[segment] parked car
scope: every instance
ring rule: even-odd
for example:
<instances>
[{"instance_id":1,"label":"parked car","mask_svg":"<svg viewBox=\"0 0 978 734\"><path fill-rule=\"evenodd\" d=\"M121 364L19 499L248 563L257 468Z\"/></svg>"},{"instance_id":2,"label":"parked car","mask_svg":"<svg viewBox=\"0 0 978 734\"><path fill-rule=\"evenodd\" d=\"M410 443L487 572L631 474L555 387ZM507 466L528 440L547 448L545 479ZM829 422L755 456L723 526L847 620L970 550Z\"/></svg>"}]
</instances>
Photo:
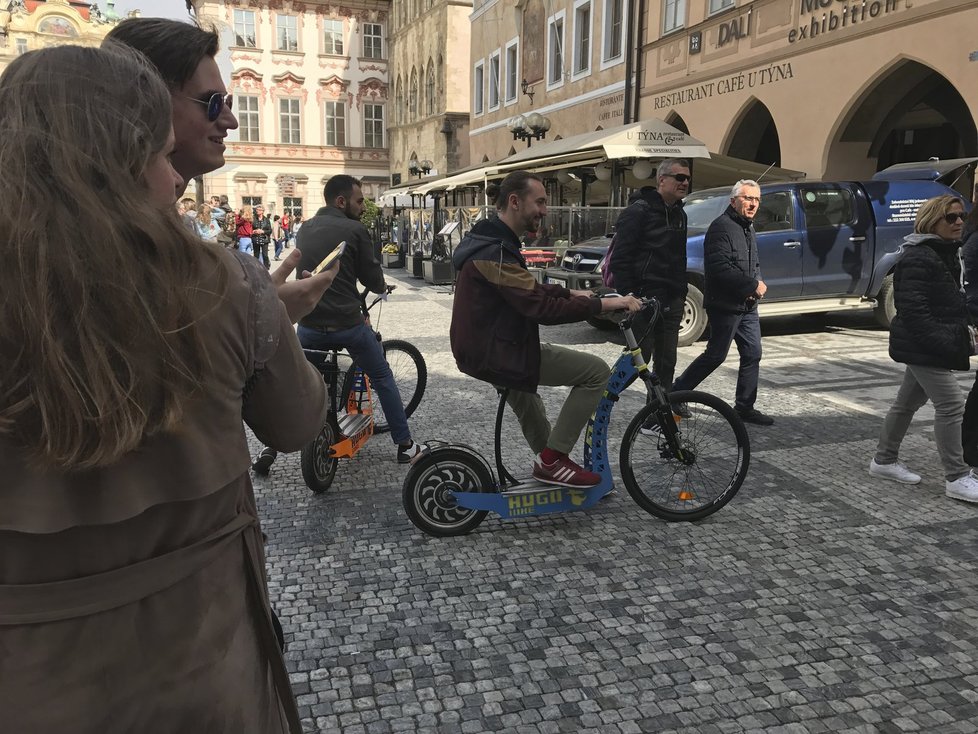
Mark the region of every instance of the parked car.
<instances>
[{"instance_id":1,"label":"parked car","mask_svg":"<svg viewBox=\"0 0 978 734\"><path fill-rule=\"evenodd\" d=\"M937 195L957 193L939 180L961 170L964 162L952 171L936 171L934 162L920 163L919 179L907 179L917 170L905 164L881 171L871 181L762 183L762 200L754 221L762 275L768 290L758 309L761 316L813 313L872 307L880 324L887 327L895 314L892 289L893 254L912 227L920 203ZM729 205L729 187L696 191L686 198L685 209L688 219L687 272L689 287L679 338L681 347L695 342L708 326L704 303L703 239L708 226ZM602 286L600 264L611 237L591 239L568 248L557 268L549 268L544 275L546 281L575 289L592 289ZM607 318L595 317L588 322L603 329L614 326Z\"/></svg>"}]
</instances>

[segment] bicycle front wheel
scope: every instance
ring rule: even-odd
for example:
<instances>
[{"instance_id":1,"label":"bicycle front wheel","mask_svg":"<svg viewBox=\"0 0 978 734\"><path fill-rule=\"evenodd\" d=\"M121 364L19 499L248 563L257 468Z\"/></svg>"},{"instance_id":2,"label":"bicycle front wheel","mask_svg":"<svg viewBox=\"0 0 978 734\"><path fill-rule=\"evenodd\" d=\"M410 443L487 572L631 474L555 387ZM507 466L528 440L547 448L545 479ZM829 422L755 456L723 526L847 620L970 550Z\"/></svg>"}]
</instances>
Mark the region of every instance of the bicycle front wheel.
<instances>
[{"instance_id":1,"label":"bicycle front wheel","mask_svg":"<svg viewBox=\"0 0 978 734\"><path fill-rule=\"evenodd\" d=\"M734 497L746 478L750 459L749 436L741 420L730 406L716 396L696 391L677 391L669 394L669 400L675 410L663 406L647 405L631 421L623 437L620 455L621 474L629 494L645 511L668 521L697 521L717 511ZM667 422L671 420L676 427L674 439L665 434L673 432Z\"/></svg>"},{"instance_id":2,"label":"bicycle front wheel","mask_svg":"<svg viewBox=\"0 0 978 734\"><path fill-rule=\"evenodd\" d=\"M426 364L420 352L414 345L402 340L383 340L382 345L387 361L392 371L407 418L411 416L420 404L426 388L427 380ZM375 389L371 389L371 404L373 412L375 434L389 432L390 426ZM359 366L355 361L347 371L340 394L342 398L342 405L346 405L348 397L356 388L355 373Z\"/></svg>"}]
</instances>

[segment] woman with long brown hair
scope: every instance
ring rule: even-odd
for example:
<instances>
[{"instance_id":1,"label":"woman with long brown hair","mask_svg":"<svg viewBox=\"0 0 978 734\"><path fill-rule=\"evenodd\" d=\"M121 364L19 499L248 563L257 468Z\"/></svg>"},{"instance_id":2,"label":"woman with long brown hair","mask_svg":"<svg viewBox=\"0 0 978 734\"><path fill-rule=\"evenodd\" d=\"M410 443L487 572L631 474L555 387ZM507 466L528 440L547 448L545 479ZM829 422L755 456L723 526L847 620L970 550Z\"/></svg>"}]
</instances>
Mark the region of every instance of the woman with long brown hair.
<instances>
[{"instance_id":1,"label":"woman with long brown hair","mask_svg":"<svg viewBox=\"0 0 978 734\"><path fill-rule=\"evenodd\" d=\"M0 722L10 732L230 731L263 733L301 730L269 613L260 528L248 471L250 460L242 416L263 442L289 452L309 441L321 428L325 400L322 380L303 358L292 327L264 269L190 233L180 222L173 203L183 183L170 164L173 147L169 92L152 67L130 49L62 46L20 55L0 77L0 292L4 305L0 328L0 654ZM78 232L98 233L76 248Z\"/></svg>"}]
</instances>

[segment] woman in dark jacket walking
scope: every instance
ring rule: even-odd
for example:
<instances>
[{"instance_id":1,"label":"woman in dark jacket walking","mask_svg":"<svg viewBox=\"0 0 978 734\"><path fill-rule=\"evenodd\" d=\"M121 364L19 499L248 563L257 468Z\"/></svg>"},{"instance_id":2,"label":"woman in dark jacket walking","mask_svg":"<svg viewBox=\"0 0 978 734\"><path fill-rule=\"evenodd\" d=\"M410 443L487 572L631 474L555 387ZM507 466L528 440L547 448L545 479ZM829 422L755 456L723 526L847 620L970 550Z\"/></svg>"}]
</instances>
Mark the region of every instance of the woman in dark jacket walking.
<instances>
[{"instance_id":1,"label":"woman in dark jacket walking","mask_svg":"<svg viewBox=\"0 0 978 734\"><path fill-rule=\"evenodd\" d=\"M903 252L894 271L894 291L897 314L891 325L889 353L893 360L907 365L903 382L884 422L876 454L869 467L870 474L909 484L918 484L921 478L898 461L899 448L915 412L930 399L935 407L934 433L945 475L946 496L978 503L978 482L962 456L961 425L964 409L964 397L952 370L969 370L969 356L975 353L975 331L970 325L964 294L958 253L965 215L962 200L946 194L926 201L918 211L913 234L906 238L901 248Z\"/></svg>"}]
</instances>

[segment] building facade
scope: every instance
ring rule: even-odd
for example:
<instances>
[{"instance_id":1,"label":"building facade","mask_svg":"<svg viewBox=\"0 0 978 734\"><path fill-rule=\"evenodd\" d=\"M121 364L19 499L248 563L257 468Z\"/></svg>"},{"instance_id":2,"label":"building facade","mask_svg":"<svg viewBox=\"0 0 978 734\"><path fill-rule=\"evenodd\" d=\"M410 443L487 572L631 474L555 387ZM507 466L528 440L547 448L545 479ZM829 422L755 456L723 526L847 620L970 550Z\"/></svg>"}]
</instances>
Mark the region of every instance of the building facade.
<instances>
[{"instance_id":1,"label":"building facade","mask_svg":"<svg viewBox=\"0 0 978 734\"><path fill-rule=\"evenodd\" d=\"M978 116L978 3L967 0L650 0L643 26L649 30L640 55L640 116L660 117L704 141L712 151L807 172L809 178L863 178L892 164L938 157L943 159L978 155L975 120Z\"/></svg>"},{"instance_id":2,"label":"building facade","mask_svg":"<svg viewBox=\"0 0 978 734\"><path fill-rule=\"evenodd\" d=\"M99 46L104 37L119 20L114 8L114 2L108 2L104 14L97 4L70 0L0 0L0 73L19 54L53 45L68 44Z\"/></svg>"},{"instance_id":3,"label":"building facade","mask_svg":"<svg viewBox=\"0 0 978 734\"><path fill-rule=\"evenodd\" d=\"M620 0L522 0L515 3L502 0L476 0L471 16L472 126L470 133L472 163L496 161L525 148L527 144L514 138L508 126L512 118L537 112L551 121L547 140L623 125L628 1Z\"/></svg>"},{"instance_id":4,"label":"building facade","mask_svg":"<svg viewBox=\"0 0 978 734\"><path fill-rule=\"evenodd\" d=\"M472 0L392 0L391 7L391 80L394 91L393 113L390 120L391 184L402 183L417 175L446 175L469 165L470 68L468 63L471 25L469 19L472 8Z\"/></svg>"},{"instance_id":5,"label":"building facade","mask_svg":"<svg viewBox=\"0 0 978 734\"><path fill-rule=\"evenodd\" d=\"M365 197L376 198L389 183L388 124L391 107L388 76L389 60L389 2L382 0L350 0L345 3L233 0L226 2L202 2L197 10L202 23L213 23L221 32L223 49L229 54L231 64L229 87L240 129L229 134L225 167L204 178L204 196L227 194L233 207L262 204L273 213L288 211L310 217L323 203L323 187L330 177L344 173L362 179Z\"/></svg>"}]
</instances>

